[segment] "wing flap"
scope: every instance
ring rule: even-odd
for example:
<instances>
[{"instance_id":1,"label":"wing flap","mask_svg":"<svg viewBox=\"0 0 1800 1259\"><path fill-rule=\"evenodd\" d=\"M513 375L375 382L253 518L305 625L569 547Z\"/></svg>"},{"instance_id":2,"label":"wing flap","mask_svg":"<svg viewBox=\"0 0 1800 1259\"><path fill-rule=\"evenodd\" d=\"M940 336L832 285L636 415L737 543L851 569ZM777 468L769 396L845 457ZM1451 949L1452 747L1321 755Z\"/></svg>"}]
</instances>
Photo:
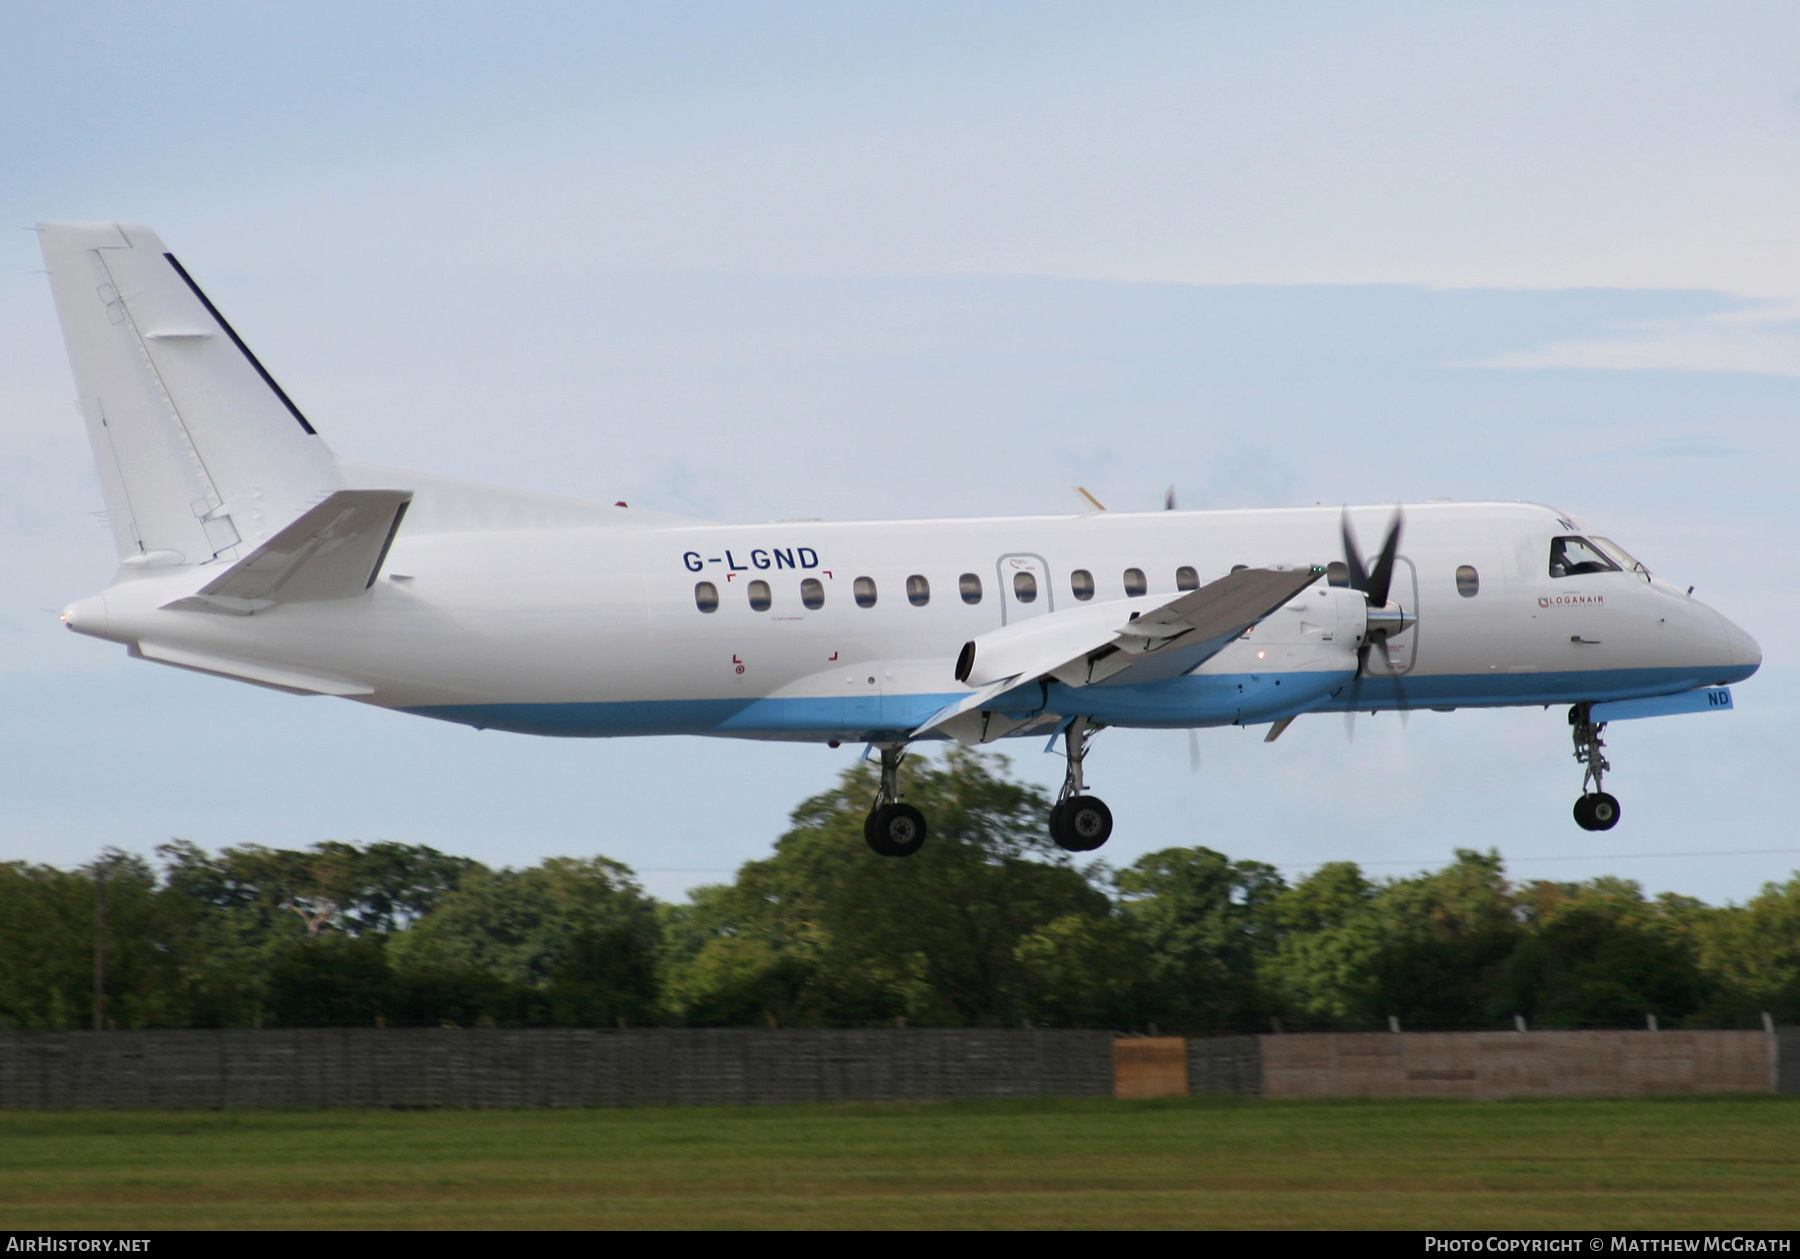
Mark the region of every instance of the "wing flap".
<instances>
[{"instance_id":1,"label":"wing flap","mask_svg":"<svg viewBox=\"0 0 1800 1259\"><path fill-rule=\"evenodd\" d=\"M915 737L939 728L960 736L978 714L988 710L1005 711L1004 694L1048 677L1075 688L1116 680L1118 684L1160 681L1193 670L1321 577L1323 568L1240 569L1196 590L1181 593L1138 613L1129 609L1135 600L1053 613L982 635L964 648L964 681L977 688L944 708L913 732Z\"/></svg>"}]
</instances>

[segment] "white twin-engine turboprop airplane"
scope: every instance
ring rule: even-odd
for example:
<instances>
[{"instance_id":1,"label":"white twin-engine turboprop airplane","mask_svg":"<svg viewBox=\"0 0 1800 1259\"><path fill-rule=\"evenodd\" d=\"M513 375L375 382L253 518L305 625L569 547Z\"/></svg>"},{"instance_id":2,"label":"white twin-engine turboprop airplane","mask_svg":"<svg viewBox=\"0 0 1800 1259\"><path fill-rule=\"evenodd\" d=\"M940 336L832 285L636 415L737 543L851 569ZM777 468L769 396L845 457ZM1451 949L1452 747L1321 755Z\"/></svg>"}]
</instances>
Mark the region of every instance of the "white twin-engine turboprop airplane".
<instances>
[{"instance_id":1,"label":"white twin-engine turboprop airplane","mask_svg":"<svg viewBox=\"0 0 1800 1259\"><path fill-rule=\"evenodd\" d=\"M871 848L890 857L915 853L927 834L923 816L900 798L898 764L911 740L950 737L973 745L1017 734L1062 736L1068 775L1048 826L1065 850L1096 849L1111 834L1111 814L1082 782L1090 735L1103 726L1186 727L1267 724L1272 741L1301 713L1567 703L1584 785L1574 816L1587 830L1611 828L1620 807L1602 788L1606 720L1730 707L1728 685L1756 672L1761 652L1749 635L1568 513L1520 503L1419 504L1401 509L1303 509L856 523L794 521L728 526L352 463L336 457L173 255L143 226L106 223L38 227L121 564L114 584L63 613L71 630L123 643L137 657L303 694L332 695L481 728L560 736L688 734L871 745L880 752L881 785L865 830ZM1371 564L1357 551L1356 532L1384 538Z\"/></svg>"}]
</instances>

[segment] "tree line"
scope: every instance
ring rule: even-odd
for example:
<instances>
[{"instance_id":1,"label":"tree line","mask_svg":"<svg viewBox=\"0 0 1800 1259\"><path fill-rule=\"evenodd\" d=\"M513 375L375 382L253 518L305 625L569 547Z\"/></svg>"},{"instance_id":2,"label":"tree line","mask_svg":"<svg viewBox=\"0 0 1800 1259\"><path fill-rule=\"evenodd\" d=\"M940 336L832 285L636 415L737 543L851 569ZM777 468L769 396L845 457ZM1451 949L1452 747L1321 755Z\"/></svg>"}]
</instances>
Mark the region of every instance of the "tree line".
<instances>
[{"instance_id":1,"label":"tree line","mask_svg":"<svg viewBox=\"0 0 1800 1259\"><path fill-rule=\"evenodd\" d=\"M931 845L911 860L877 859L861 837L874 774L861 764L797 809L770 857L745 864L731 883L696 888L683 905L648 897L626 865L604 858L551 858L525 870L495 869L418 844L322 842L302 851L244 845L210 853L184 840L158 847L154 861L113 850L79 870L0 863L0 1027L586 1026L1088 1026L1193 1033L1404 1026L1415 1029L1630 1027L1756 1026L1762 1012L1800 1022L1800 872L1740 905L1714 906L1619 879L1511 882L1496 854L1462 850L1440 871L1375 881L1350 862L1329 863L1290 883L1272 866L1199 846L1162 848L1121 869L1077 861L1045 838L1043 792L1010 777L1005 759L955 749L908 772L905 793L934 819Z\"/></svg>"}]
</instances>

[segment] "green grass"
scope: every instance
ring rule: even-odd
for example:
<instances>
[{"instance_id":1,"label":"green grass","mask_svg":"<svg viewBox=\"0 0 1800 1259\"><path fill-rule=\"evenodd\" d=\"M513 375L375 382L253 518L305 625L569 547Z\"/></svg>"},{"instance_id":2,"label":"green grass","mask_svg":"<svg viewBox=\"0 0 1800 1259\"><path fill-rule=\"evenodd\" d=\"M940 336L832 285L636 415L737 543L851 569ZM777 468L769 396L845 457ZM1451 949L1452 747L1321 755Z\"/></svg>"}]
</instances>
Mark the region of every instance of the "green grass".
<instances>
[{"instance_id":1,"label":"green grass","mask_svg":"<svg viewBox=\"0 0 1800 1259\"><path fill-rule=\"evenodd\" d=\"M1800 1228L1800 1098L1484 1102L1261 1102L1203 1099L1150 1102L1080 1101L508 1112L504 1111L0 1112L0 1229L802 1227L1189 1228Z\"/></svg>"}]
</instances>

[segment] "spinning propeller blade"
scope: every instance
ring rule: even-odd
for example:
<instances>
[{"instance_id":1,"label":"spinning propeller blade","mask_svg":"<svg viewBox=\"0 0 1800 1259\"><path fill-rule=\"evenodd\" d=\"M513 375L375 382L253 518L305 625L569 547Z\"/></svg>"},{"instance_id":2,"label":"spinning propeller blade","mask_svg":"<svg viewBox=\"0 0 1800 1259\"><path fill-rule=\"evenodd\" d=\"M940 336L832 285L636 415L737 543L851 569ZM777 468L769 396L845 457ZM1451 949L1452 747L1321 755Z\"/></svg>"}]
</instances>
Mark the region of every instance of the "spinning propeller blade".
<instances>
[{"instance_id":1,"label":"spinning propeller blade","mask_svg":"<svg viewBox=\"0 0 1800 1259\"><path fill-rule=\"evenodd\" d=\"M1363 592L1371 607L1380 608L1387 604L1403 523L1403 512L1397 507L1373 570L1366 569L1345 508L1341 521L1341 532L1350 587Z\"/></svg>"},{"instance_id":2,"label":"spinning propeller blade","mask_svg":"<svg viewBox=\"0 0 1800 1259\"><path fill-rule=\"evenodd\" d=\"M1372 570L1365 565L1352 528L1346 507L1341 518L1341 532L1350 587L1362 592L1370 611L1382 611L1387 608L1403 525L1403 511L1397 506ZM1353 707L1360 699L1363 679L1367 672L1370 651L1378 642L1385 646L1388 635L1403 631L1411 621L1401 620L1396 624L1369 629L1357 651L1357 667L1351 685L1351 696ZM1410 708L1397 674L1391 680L1399 700L1403 723ZM1354 739L1354 711L1346 711L1346 736Z\"/></svg>"}]
</instances>

